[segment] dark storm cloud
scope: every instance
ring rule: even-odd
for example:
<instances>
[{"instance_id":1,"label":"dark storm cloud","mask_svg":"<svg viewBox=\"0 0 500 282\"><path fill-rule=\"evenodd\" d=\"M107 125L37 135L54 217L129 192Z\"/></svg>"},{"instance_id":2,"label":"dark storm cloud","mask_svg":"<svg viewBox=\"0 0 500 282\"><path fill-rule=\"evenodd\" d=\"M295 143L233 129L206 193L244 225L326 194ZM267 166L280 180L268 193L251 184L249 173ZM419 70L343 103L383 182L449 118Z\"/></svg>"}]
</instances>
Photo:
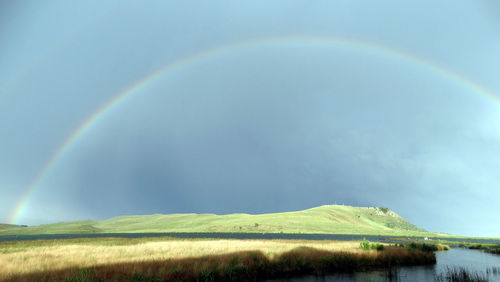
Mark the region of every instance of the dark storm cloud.
<instances>
[{"instance_id":1,"label":"dark storm cloud","mask_svg":"<svg viewBox=\"0 0 500 282\"><path fill-rule=\"evenodd\" d=\"M414 66L395 63L389 67L381 58L354 63L357 53L349 53L352 64L347 68L337 65L340 54L346 56L345 51L333 49L321 50L314 47L289 50L285 44L277 47L238 51L220 58L215 58L207 65L195 65L177 74L167 77L109 116L94 133L87 135L80 146L88 146L68 164L71 172L68 182L61 187L79 187L67 191L82 210L91 210L97 218L129 213L213 212L218 213L243 212L259 213L305 208L322 204L378 205L391 207L427 227L424 219L434 215L435 210L419 211L421 217L412 213L415 207L436 207L428 198L451 204L472 192L467 190L468 176L456 176L469 168L463 163L488 152L474 150L468 142L477 143L466 136L483 117L475 112L483 106L481 99L425 72L417 72L411 77L400 76L397 83L391 83L391 77ZM448 94L432 90L428 85L437 85ZM466 149L462 155L454 155L457 151ZM379 73L381 66L385 66L386 72ZM451 95L459 102L449 101ZM439 228L437 223L427 228Z\"/></svg>"},{"instance_id":2,"label":"dark storm cloud","mask_svg":"<svg viewBox=\"0 0 500 282\"><path fill-rule=\"evenodd\" d=\"M24 220L35 223L91 217L100 219L123 214L189 212L270 212L296 210L328 203L387 206L417 224L431 230L470 234L500 234L499 227L486 223L496 222L499 175L497 155L500 151L500 118L498 102L482 97L464 84L407 62L365 50L308 45L273 44L238 49L211 57L164 77L106 115L93 127L60 159L33 196ZM325 34L373 42L433 60L495 90L500 90L497 77L499 65L497 23L481 4L384 1L380 3L287 1L254 3L136 3L83 4L77 9L53 1L50 5L12 6L0 30L2 62L0 88L0 190L0 220L5 220L28 183L73 130L87 117L117 93L159 67L199 51L231 42L261 37L295 34Z\"/></svg>"}]
</instances>

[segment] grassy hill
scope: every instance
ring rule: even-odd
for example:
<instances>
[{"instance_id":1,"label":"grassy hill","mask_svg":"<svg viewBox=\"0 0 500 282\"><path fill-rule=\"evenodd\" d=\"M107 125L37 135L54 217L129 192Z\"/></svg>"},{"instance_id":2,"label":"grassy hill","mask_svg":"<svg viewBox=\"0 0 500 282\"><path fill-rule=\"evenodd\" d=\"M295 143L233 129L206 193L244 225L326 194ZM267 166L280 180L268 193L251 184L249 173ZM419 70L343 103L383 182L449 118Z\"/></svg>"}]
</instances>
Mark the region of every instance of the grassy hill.
<instances>
[{"instance_id":1,"label":"grassy hill","mask_svg":"<svg viewBox=\"0 0 500 282\"><path fill-rule=\"evenodd\" d=\"M0 230L5 229L20 227L24 227L22 226L10 224L1 224L0 222Z\"/></svg>"},{"instance_id":2,"label":"grassy hill","mask_svg":"<svg viewBox=\"0 0 500 282\"><path fill-rule=\"evenodd\" d=\"M245 214L230 214L226 215L206 214L173 214L165 215L161 214L133 216L122 216L100 221L87 220L26 227L10 227L0 228L0 235L17 234L58 234L81 233L127 233L156 232L241 232L294 233L313 233L381 235L424 236L431 234L424 230L410 223L389 209L376 207L355 207L339 205L327 205L300 211L257 215Z\"/></svg>"}]
</instances>

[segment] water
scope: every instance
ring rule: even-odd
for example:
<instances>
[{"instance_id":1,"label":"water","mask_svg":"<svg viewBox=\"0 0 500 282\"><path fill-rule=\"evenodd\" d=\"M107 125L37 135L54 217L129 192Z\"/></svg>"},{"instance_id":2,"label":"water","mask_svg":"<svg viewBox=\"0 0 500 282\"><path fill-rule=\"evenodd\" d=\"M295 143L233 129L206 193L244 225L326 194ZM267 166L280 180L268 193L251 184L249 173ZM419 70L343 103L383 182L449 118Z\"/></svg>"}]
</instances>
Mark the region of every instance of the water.
<instances>
[{"instance_id":1,"label":"water","mask_svg":"<svg viewBox=\"0 0 500 282\"><path fill-rule=\"evenodd\" d=\"M496 255L487 253L479 250L471 250L463 248L453 248L448 251L436 252L436 258L437 260L436 269L438 272L442 272L446 266L461 266L465 267L470 270L478 271L482 271L488 268L496 267L500 267L500 255Z\"/></svg>"},{"instance_id":2,"label":"water","mask_svg":"<svg viewBox=\"0 0 500 282\"><path fill-rule=\"evenodd\" d=\"M376 282L395 281L399 281L403 282L408 281L435 281L441 275L445 273L447 268L454 267L463 267L470 271L476 272L490 281L500 281L500 256L486 253L479 250L471 250L463 248L453 248L448 251L444 251L436 252L437 264L429 266L422 266L402 267L396 268L391 272L384 270L367 272L363 272L351 274L339 274L329 275L322 277L318 277L310 275L278 281L292 281L296 282L303 281L323 281L327 282L332 281L348 282L353 281L371 281ZM496 273L493 273L492 269L497 269Z\"/></svg>"},{"instance_id":3,"label":"water","mask_svg":"<svg viewBox=\"0 0 500 282\"><path fill-rule=\"evenodd\" d=\"M0 242L9 241L36 240L45 239L43 240L82 238L101 238L110 237L131 238L154 237L199 238L232 239L280 239L303 240L318 240L359 241L365 238L370 241L375 242L398 243L395 239L404 237L402 236L387 236L365 235L322 234L297 234L275 233L94 233L90 234L48 234L26 235L0 235ZM452 238L447 238L429 237L429 239L439 240L438 239L461 242L488 244L500 244L500 239L474 239ZM423 239L423 237L412 237L412 239Z\"/></svg>"}]
</instances>

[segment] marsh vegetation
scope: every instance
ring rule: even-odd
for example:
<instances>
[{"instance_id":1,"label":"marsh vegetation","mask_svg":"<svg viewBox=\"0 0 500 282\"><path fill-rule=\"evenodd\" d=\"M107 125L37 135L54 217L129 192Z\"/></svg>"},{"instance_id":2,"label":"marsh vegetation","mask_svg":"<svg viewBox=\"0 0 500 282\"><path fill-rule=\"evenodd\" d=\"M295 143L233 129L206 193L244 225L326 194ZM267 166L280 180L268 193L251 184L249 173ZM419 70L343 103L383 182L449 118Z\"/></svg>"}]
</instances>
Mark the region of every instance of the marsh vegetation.
<instances>
[{"instance_id":1,"label":"marsh vegetation","mask_svg":"<svg viewBox=\"0 0 500 282\"><path fill-rule=\"evenodd\" d=\"M365 240L351 241L311 240L274 240L206 239L187 239L167 237L155 237L151 238L89 238L0 242L0 280L13 281L102 281L113 280L148 281L152 280L195 281L233 281L263 279L285 279L305 277L313 279L319 276L332 281L352 281L358 279L373 279L367 281L386 281L392 276L404 281L411 281L404 278L419 277L424 280L451 281L494 281L500 277L500 257L477 250L471 250L467 248L451 248L443 244L434 244L426 241L391 244ZM472 248L480 248L476 245Z\"/></svg>"},{"instance_id":2,"label":"marsh vegetation","mask_svg":"<svg viewBox=\"0 0 500 282\"><path fill-rule=\"evenodd\" d=\"M351 272L405 265L422 265L436 263L434 252L386 245L383 250L361 250L359 241L344 242L332 241L278 240L233 240L152 238L130 239L107 238L105 239L83 239L11 242L0 244L0 263L3 267L0 273L0 279L15 281L54 280L69 279L78 281L85 280L122 280L126 279L153 280L248 280L283 277L305 274L321 275L338 272Z\"/></svg>"}]
</instances>

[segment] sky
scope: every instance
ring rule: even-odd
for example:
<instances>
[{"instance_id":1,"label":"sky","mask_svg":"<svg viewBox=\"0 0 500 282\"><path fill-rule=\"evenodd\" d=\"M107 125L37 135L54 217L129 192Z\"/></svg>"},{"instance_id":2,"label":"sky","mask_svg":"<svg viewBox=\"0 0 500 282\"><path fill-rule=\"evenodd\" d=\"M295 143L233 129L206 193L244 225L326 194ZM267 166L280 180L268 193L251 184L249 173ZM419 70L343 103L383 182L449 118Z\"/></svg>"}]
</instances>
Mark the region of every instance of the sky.
<instances>
[{"instance_id":1,"label":"sky","mask_svg":"<svg viewBox=\"0 0 500 282\"><path fill-rule=\"evenodd\" d=\"M0 2L0 184L0 222L32 225L82 219L100 220L121 215L169 213L268 213L300 210L327 204L388 207L414 224L431 231L471 236L500 237L500 55L500 5L498 1L346 1L21 1Z\"/></svg>"}]
</instances>

